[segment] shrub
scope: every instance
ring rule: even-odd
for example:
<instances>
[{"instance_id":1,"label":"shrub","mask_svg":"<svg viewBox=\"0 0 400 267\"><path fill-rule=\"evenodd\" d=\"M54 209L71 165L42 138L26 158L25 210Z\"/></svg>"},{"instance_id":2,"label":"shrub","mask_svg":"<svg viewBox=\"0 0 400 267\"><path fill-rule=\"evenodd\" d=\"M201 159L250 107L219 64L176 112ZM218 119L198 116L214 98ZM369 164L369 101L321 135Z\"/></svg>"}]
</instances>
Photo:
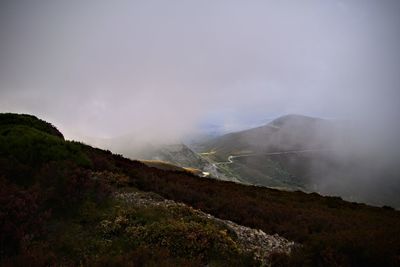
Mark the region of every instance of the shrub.
<instances>
[{"instance_id":1,"label":"shrub","mask_svg":"<svg viewBox=\"0 0 400 267\"><path fill-rule=\"evenodd\" d=\"M36 117L31 115L25 114L4 113L0 113L0 127L2 127L10 125L21 125L36 129L37 130L44 132L51 135L56 136L62 139L64 139L64 138L62 134L56 127L49 123L39 119Z\"/></svg>"},{"instance_id":2,"label":"shrub","mask_svg":"<svg viewBox=\"0 0 400 267\"><path fill-rule=\"evenodd\" d=\"M44 235L45 231L44 225L46 221L50 216L50 210L45 210L41 204L43 200L40 194L40 189L37 187L33 187L27 190L21 189L5 180L4 178L0 178L0 259L11 255L15 255L19 253L29 246L31 242Z\"/></svg>"}]
</instances>

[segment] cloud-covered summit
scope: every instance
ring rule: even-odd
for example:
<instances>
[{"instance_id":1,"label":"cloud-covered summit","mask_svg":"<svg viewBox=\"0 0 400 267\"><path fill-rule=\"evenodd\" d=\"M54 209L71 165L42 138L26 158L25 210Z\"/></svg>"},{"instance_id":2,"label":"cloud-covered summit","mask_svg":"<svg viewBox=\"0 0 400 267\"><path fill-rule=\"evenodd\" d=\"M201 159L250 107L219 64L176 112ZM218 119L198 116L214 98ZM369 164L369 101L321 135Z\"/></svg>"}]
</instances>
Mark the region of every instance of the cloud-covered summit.
<instances>
[{"instance_id":1,"label":"cloud-covered summit","mask_svg":"<svg viewBox=\"0 0 400 267\"><path fill-rule=\"evenodd\" d=\"M372 121L382 127L393 126L393 120L398 112L400 52L399 16L400 6L396 1L251 1L88 1L1 1L0 52L0 110L32 113L54 122L71 138L82 138L86 136L109 137L131 134L145 138L160 138L177 139L194 132L199 124L215 119L218 123L237 125L258 118L274 117L287 113L298 113L326 117Z\"/></svg>"}]
</instances>

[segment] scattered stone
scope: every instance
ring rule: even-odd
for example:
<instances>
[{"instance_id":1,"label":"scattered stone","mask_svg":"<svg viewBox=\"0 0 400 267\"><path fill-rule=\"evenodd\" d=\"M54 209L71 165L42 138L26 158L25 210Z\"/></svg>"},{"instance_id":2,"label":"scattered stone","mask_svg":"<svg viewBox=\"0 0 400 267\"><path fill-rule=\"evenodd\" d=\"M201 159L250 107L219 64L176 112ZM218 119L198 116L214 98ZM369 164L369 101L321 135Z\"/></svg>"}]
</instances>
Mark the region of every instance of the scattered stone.
<instances>
[{"instance_id":1,"label":"scattered stone","mask_svg":"<svg viewBox=\"0 0 400 267\"><path fill-rule=\"evenodd\" d=\"M208 219L223 225L234 233L237 237L236 241L240 250L253 254L256 259L261 261L264 265L268 265L268 257L273 253L281 253L290 254L294 247L299 246L294 242L286 239L277 234L271 235L267 234L259 229L254 229L240 225L228 220L223 220L188 206L185 204L165 199L157 194L153 193L137 192L121 193L116 193L116 198L138 207L163 207L167 208L178 207L184 207L189 209L202 218Z\"/></svg>"}]
</instances>

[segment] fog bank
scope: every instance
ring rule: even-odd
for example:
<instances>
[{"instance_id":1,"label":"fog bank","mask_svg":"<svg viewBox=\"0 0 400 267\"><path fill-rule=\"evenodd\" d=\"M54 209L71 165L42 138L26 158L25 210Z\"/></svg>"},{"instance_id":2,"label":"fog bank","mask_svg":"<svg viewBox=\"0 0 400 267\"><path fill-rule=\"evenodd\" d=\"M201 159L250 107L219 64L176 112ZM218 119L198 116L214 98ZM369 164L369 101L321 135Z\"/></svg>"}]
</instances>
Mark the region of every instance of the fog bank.
<instances>
[{"instance_id":1,"label":"fog bank","mask_svg":"<svg viewBox=\"0 0 400 267\"><path fill-rule=\"evenodd\" d=\"M252 121L261 121L289 113L293 113L355 121L362 126L360 132L374 134L376 140L398 137L399 91L400 43L399 24L400 5L398 1L243 1L58 1L6 1L0 2L0 111L32 113L56 124L68 137L89 142L95 138L112 138L122 136L130 136L139 142L168 142L181 139L199 131L206 124L218 124L224 129L238 129Z\"/></svg>"}]
</instances>

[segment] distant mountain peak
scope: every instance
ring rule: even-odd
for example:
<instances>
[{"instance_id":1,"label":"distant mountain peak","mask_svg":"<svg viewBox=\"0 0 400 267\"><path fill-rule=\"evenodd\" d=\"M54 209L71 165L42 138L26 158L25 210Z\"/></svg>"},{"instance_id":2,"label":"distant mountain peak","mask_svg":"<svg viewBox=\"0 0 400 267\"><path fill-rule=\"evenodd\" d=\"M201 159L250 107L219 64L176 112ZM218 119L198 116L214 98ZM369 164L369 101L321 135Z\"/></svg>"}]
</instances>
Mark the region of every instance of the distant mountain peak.
<instances>
[{"instance_id":1,"label":"distant mountain peak","mask_svg":"<svg viewBox=\"0 0 400 267\"><path fill-rule=\"evenodd\" d=\"M279 127L285 125L285 124L302 123L300 124L309 123L314 123L318 121L323 121L323 119L303 115L295 114L287 114L289 115L285 115L278 118L268 124L277 127Z\"/></svg>"},{"instance_id":2,"label":"distant mountain peak","mask_svg":"<svg viewBox=\"0 0 400 267\"><path fill-rule=\"evenodd\" d=\"M326 120L319 118L302 115L296 114L289 114L278 118L272 121L267 125L271 126L278 127L294 125L303 125L301 126L314 125L320 123L327 121Z\"/></svg>"}]
</instances>

